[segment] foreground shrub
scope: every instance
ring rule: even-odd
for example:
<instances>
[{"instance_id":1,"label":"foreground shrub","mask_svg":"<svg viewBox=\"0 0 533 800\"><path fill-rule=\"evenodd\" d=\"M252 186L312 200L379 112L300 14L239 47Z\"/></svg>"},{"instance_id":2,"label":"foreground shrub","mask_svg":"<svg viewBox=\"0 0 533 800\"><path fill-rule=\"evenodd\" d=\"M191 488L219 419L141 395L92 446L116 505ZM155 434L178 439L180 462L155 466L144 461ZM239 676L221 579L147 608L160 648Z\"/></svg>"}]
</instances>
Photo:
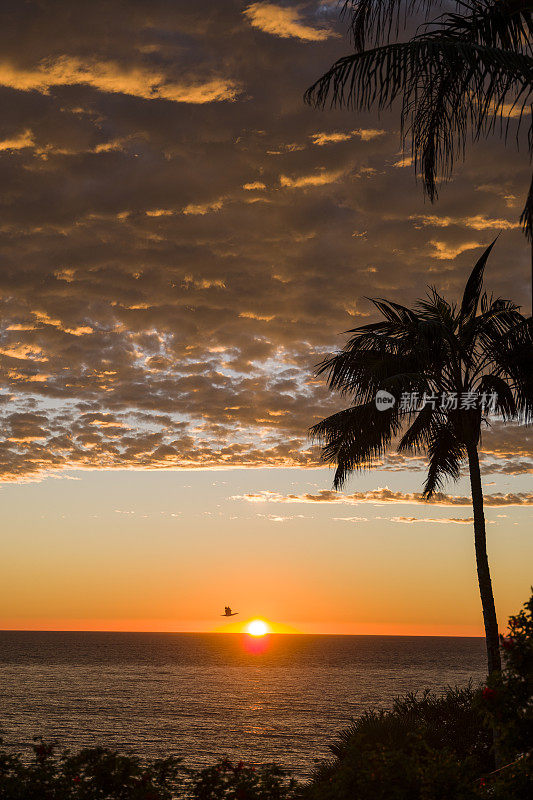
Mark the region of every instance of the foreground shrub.
<instances>
[{"instance_id":1,"label":"foreground shrub","mask_svg":"<svg viewBox=\"0 0 533 800\"><path fill-rule=\"evenodd\" d=\"M471 687L463 690L450 689L440 696L426 692L419 697L413 694L397 700L391 711L368 712L359 718L342 734L332 749L336 759L318 770L306 793L309 800L354 800L358 798L382 800L433 800L475 797L474 783L477 777L491 769L490 732L484 725L482 710L475 703L476 693Z\"/></svg>"},{"instance_id":2,"label":"foreground shrub","mask_svg":"<svg viewBox=\"0 0 533 800\"><path fill-rule=\"evenodd\" d=\"M85 749L76 754L58 753L54 747L39 740L33 749L33 759L26 761L19 755L9 755L0 748L0 800L293 800L297 783L289 779L278 765L265 765L257 767L239 762L235 764L226 759L211 767L200 770L185 768L180 759L170 758L144 762L132 755L122 755L104 748Z\"/></svg>"},{"instance_id":3,"label":"foreground shrub","mask_svg":"<svg viewBox=\"0 0 533 800\"><path fill-rule=\"evenodd\" d=\"M331 748L334 759L318 768L305 793L306 800L466 800L482 798L493 800L529 800L533 795L532 761L533 735L533 596L518 615L510 618L508 635L500 638L504 665L501 675L493 676L487 685L478 689L449 689L439 696L426 692L419 696L411 694L397 700L390 711L368 712L354 721ZM498 757L505 765L498 769L494 767L494 732Z\"/></svg>"},{"instance_id":4,"label":"foreground shrub","mask_svg":"<svg viewBox=\"0 0 533 800\"><path fill-rule=\"evenodd\" d=\"M33 749L33 760L24 761L20 755L9 755L0 750L0 797L5 800L97 800L169 800L174 796L185 775L179 759L170 758L144 763L138 758L130 755L122 755L104 748L85 749L74 755L66 752L59 755L54 747L39 740Z\"/></svg>"},{"instance_id":5,"label":"foreground shrub","mask_svg":"<svg viewBox=\"0 0 533 800\"><path fill-rule=\"evenodd\" d=\"M488 723L498 731L498 742L502 755L511 762L516 755L530 752L533 746L533 595L516 616L510 616L507 635L500 637L504 665L501 676L492 676L481 695L482 706L486 713Z\"/></svg>"},{"instance_id":6,"label":"foreground shrub","mask_svg":"<svg viewBox=\"0 0 533 800\"><path fill-rule=\"evenodd\" d=\"M287 780L285 771L275 764L262 766L257 768L240 762L235 764L228 760L224 760L213 767L202 770L194 779L193 788L193 797L197 800L273 800L288 800L296 796L297 783L293 780Z\"/></svg>"}]
</instances>

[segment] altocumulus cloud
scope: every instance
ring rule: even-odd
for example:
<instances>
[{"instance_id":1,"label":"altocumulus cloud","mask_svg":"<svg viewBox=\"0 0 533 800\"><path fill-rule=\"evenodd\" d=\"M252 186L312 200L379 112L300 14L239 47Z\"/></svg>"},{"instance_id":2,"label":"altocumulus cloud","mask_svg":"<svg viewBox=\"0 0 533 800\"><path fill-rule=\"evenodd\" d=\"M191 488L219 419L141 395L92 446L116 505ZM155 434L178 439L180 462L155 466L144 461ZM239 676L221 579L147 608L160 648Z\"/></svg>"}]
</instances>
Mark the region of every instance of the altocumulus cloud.
<instances>
[{"instance_id":1,"label":"altocumulus cloud","mask_svg":"<svg viewBox=\"0 0 533 800\"><path fill-rule=\"evenodd\" d=\"M320 451L307 440L308 427L343 404L312 377L314 365L341 343L338 333L374 319L366 296L385 295L409 304L420 295L426 282L440 284L456 300L470 266L497 226L507 229L491 260L488 279L496 295L518 299L529 295L527 250L515 225L529 175L521 159L496 141L479 145L429 215L409 169L398 169L397 119L339 112L316 112L302 105L302 92L340 52L336 4L293 4L206 0L200 10L187 1L135 0L128 4L79 0L74 14L60 2L13 4L2 26L0 169L3 190L0 223L0 300L3 324L0 334L0 402L1 406L0 475L4 480L31 480L66 469L212 468L246 466L318 467ZM531 472L533 448L526 430L496 423L483 439L483 469L509 474ZM381 465L392 470L419 469L422 461L391 453Z\"/></svg>"},{"instance_id":2,"label":"altocumulus cloud","mask_svg":"<svg viewBox=\"0 0 533 800\"><path fill-rule=\"evenodd\" d=\"M283 495L275 492L267 491L232 496L232 500L242 500L253 503L311 503L334 504L351 504L356 505L366 503L379 505L387 503L416 505L471 506L471 498L467 496L450 495L438 492L428 499L424 498L421 493L407 493L386 488L380 488L372 490L347 494L338 493L332 490L321 490L317 493L291 494ZM533 505L533 493L497 493L485 495L484 502L487 507L516 506L524 506ZM412 518L400 518L396 521L408 521Z\"/></svg>"}]
</instances>

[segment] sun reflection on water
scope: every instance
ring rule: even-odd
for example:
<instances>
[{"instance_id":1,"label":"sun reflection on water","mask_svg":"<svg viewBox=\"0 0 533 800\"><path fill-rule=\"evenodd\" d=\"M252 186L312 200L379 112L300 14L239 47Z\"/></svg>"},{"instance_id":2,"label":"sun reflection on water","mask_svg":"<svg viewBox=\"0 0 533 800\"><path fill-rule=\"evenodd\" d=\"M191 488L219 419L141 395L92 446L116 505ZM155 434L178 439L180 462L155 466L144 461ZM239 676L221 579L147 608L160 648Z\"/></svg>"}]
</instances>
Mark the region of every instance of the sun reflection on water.
<instances>
[{"instance_id":1,"label":"sun reflection on water","mask_svg":"<svg viewBox=\"0 0 533 800\"><path fill-rule=\"evenodd\" d=\"M258 655L263 654L268 651L271 643L271 636L268 634L264 634L260 636L248 633L243 635L243 646L247 653Z\"/></svg>"}]
</instances>

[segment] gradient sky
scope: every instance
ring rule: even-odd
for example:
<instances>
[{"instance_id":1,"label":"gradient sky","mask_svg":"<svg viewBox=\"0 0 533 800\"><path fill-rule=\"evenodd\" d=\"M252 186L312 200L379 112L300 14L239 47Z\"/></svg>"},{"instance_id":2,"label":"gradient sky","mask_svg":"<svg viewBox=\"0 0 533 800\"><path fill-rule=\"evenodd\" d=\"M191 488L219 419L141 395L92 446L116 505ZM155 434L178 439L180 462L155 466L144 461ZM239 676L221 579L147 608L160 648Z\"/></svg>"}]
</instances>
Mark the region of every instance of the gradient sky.
<instances>
[{"instance_id":1,"label":"gradient sky","mask_svg":"<svg viewBox=\"0 0 533 800\"><path fill-rule=\"evenodd\" d=\"M361 115L304 107L302 93L348 46L336 2L117 2L4 3L0 73L1 267L0 401L3 407L0 458L3 542L0 569L0 628L213 630L225 603L239 609L244 621L256 615L300 631L482 634L467 483L464 478L430 505L420 502L424 461L391 454L378 470L355 477L342 495L331 494L331 476L306 437L307 426L342 406L312 375L317 360L343 342L342 332L374 318L367 296L385 296L408 304L422 295L429 282L455 300L483 247L502 231L485 276L488 290L530 307L530 254L516 223L529 185L529 162L511 134L506 147L498 137L472 146L434 206L425 201L399 137L397 115ZM531 581L532 434L495 421L482 442L489 548L501 625L525 601Z\"/></svg>"}]
</instances>

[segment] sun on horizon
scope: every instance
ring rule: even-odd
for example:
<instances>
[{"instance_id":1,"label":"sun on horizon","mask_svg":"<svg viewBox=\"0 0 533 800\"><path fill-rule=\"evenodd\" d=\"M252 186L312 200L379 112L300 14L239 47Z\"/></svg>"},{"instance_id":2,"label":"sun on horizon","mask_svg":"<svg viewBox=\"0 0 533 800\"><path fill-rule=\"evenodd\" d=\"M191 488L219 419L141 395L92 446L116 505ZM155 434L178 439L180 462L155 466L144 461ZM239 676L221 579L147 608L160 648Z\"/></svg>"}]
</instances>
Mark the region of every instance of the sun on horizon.
<instances>
[{"instance_id":1,"label":"sun on horizon","mask_svg":"<svg viewBox=\"0 0 533 800\"><path fill-rule=\"evenodd\" d=\"M246 628L246 632L250 635L256 637L260 637L264 636L270 632L268 624L264 621L260 619L255 619L247 624Z\"/></svg>"}]
</instances>

